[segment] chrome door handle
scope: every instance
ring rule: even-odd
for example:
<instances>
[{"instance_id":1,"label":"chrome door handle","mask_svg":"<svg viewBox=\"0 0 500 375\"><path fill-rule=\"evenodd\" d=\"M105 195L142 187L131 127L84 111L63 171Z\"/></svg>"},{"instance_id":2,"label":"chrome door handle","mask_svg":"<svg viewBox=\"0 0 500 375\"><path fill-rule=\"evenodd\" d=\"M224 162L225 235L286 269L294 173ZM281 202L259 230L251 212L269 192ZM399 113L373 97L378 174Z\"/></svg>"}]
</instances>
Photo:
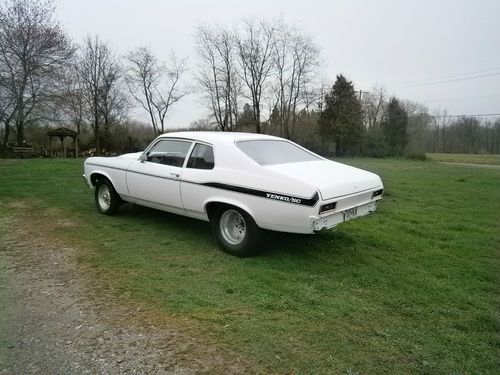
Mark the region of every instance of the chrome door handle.
<instances>
[{"instance_id":1,"label":"chrome door handle","mask_svg":"<svg viewBox=\"0 0 500 375\"><path fill-rule=\"evenodd\" d=\"M179 178L180 174L174 173L170 173L170 176L176 178L176 179Z\"/></svg>"}]
</instances>

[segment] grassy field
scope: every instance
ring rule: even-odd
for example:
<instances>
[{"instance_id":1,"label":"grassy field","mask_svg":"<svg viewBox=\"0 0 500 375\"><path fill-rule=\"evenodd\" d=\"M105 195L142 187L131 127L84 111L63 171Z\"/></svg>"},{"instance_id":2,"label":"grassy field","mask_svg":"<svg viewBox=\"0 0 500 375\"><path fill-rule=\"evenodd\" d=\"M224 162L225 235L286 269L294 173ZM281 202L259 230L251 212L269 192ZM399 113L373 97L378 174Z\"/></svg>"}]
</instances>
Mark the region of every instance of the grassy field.
<instances>
[{"instance_id":1,"label":"grassy field","mask_svg":"<svg viewBox=\"0 0 500 375\"><path fill-rule=\"evenodd\" d=\"M312 236L289 235L273 233L266 235L268 249L262 256L246 259L235 258L219 252L211 236L208 224L140 207L124 206L117 217L100 216L94 207L92 193L81 181L81 160L32 160L0 161L0 218L17 214L8 202L29 201L34 213L51 211L78 224L57 235L60 239L80 248L82 264L94 270L104 285L115 293L151 306L160 314L182 319L186 325L205 335L218 346L229 347L266 368L266 372L306 374L332 373L347 374L499 374L499 330L500 170L391 159L347 159L342 161L380 174L386 186L386 194L376 214Z\"/></svg>"},{"instance_id":2,"label":"grassy field","mask_svg":"<svg viewBox=\"0 0 500 375\"><path fill-rule=\"evenodd\" d=\"M437 153L428 153L426 156L432 160L440 162L459 163L482 164L496 165L500 165L500 155L484 154L459 154Z\"/></svg>"},{"instance_id":3,"label":"grassy field","mask_svg":"<svg viewBox=\"0 0 500 375\"><path fill-rule=\"evenodd\" d=\"M7 305L4 303L8 298L7 294L8 290L7 284L8 270L8 266L0 251L0 317L6 316L6 311ZM11 343L7 339L9 329L8 322L0 318L0 365L7 362L8 347ZM1 242L5 234L4 232L5 224L1 217L0 220L0 240ZM0 186L1 184L1 178L0 180ZM2 210L0 207L0 211Z\"/></svg>"}]
</instances>

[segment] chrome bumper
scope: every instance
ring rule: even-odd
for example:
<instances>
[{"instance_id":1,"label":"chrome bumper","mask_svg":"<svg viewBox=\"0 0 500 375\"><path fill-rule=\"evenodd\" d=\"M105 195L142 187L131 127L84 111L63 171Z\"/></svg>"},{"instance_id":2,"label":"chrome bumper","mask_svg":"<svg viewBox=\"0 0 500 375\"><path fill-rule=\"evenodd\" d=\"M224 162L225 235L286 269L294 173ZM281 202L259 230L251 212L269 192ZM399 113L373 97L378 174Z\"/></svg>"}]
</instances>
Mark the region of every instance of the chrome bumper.
<instances>
[{"instance_id":1,"label":"chrome bumper","mask_svg":"<svg viewBox=\"0 0 500 375\"><path fill-rule=\"evenodd\" d=\"M322 229L335 227L337 225L346 221L367 215L373 213L376 209L376 201L368 203L352 208L356 208L356 216L347 216L347 211L350 211L350 209L344 210L340 212L336 212L324 217L316 218L318 217L311 217L314 231L318 231Z\"/></svg>"}]
</instances>

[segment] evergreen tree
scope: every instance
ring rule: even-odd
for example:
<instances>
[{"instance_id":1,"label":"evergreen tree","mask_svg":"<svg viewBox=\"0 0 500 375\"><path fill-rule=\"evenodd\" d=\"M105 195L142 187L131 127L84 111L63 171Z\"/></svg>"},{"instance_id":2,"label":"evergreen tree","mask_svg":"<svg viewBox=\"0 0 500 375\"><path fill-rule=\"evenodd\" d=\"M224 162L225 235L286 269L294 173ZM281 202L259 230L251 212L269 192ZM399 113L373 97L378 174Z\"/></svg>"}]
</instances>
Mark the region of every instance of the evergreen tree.
<instances>
[{"instance_id":1,"label":"evergreen tree","mask_svg":"<svg viewBox=\"0 0 500 375\"><path fill-rule=\"evenodd\" d=\"M401 155L408 143L407 127L408 125L408 114L396 97L392 97L389 102L387 109L386 115L381 124L385 140L390 149L390 153L394 155Z\"/></svg>"},{"instance_id":2,"label":"evergreen tree","mask_svg":"<svg viewBox=\"0 0 500 375\"><path fill-rule=\"evenodd\" d=\"M337 156L355 153L358 149L364 130L362 119L362 114L361 105L356 95L352 82L347 80L343 75L338 75L336 81L331 90L325 97L325 102L319 120L319 124L321 133L326 139L335 143L335 152Z\"/></svg>"}]
</instances>

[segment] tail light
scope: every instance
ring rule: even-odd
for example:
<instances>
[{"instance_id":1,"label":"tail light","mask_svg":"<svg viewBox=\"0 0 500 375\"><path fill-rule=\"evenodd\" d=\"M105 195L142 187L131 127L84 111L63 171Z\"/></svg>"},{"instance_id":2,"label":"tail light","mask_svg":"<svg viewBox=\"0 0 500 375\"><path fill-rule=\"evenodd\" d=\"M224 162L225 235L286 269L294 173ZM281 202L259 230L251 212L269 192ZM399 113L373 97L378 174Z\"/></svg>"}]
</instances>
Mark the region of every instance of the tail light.
<instances>
[{"instance_id":1,"label":"tail light","mask_svg":"<svg viewBox=\"0 0 500 375\"><path fill-rule=\"evenodd\" d=\"M333 202L320 206L320 208L319 213L321 214L328 211L334 210L336 207L336 203L338 202Z\"/></svg>"},{"instance_id":2,"label":"tail light","mask_svg":"<svg viewBox=\"0 0 500 375\"><path fill-rule=\"evenodd\" d=\"M373 192L372 195L372 199L382 195L384 190L383 189L379 189L379 190Z\"/></svg>"}]
</instances>

